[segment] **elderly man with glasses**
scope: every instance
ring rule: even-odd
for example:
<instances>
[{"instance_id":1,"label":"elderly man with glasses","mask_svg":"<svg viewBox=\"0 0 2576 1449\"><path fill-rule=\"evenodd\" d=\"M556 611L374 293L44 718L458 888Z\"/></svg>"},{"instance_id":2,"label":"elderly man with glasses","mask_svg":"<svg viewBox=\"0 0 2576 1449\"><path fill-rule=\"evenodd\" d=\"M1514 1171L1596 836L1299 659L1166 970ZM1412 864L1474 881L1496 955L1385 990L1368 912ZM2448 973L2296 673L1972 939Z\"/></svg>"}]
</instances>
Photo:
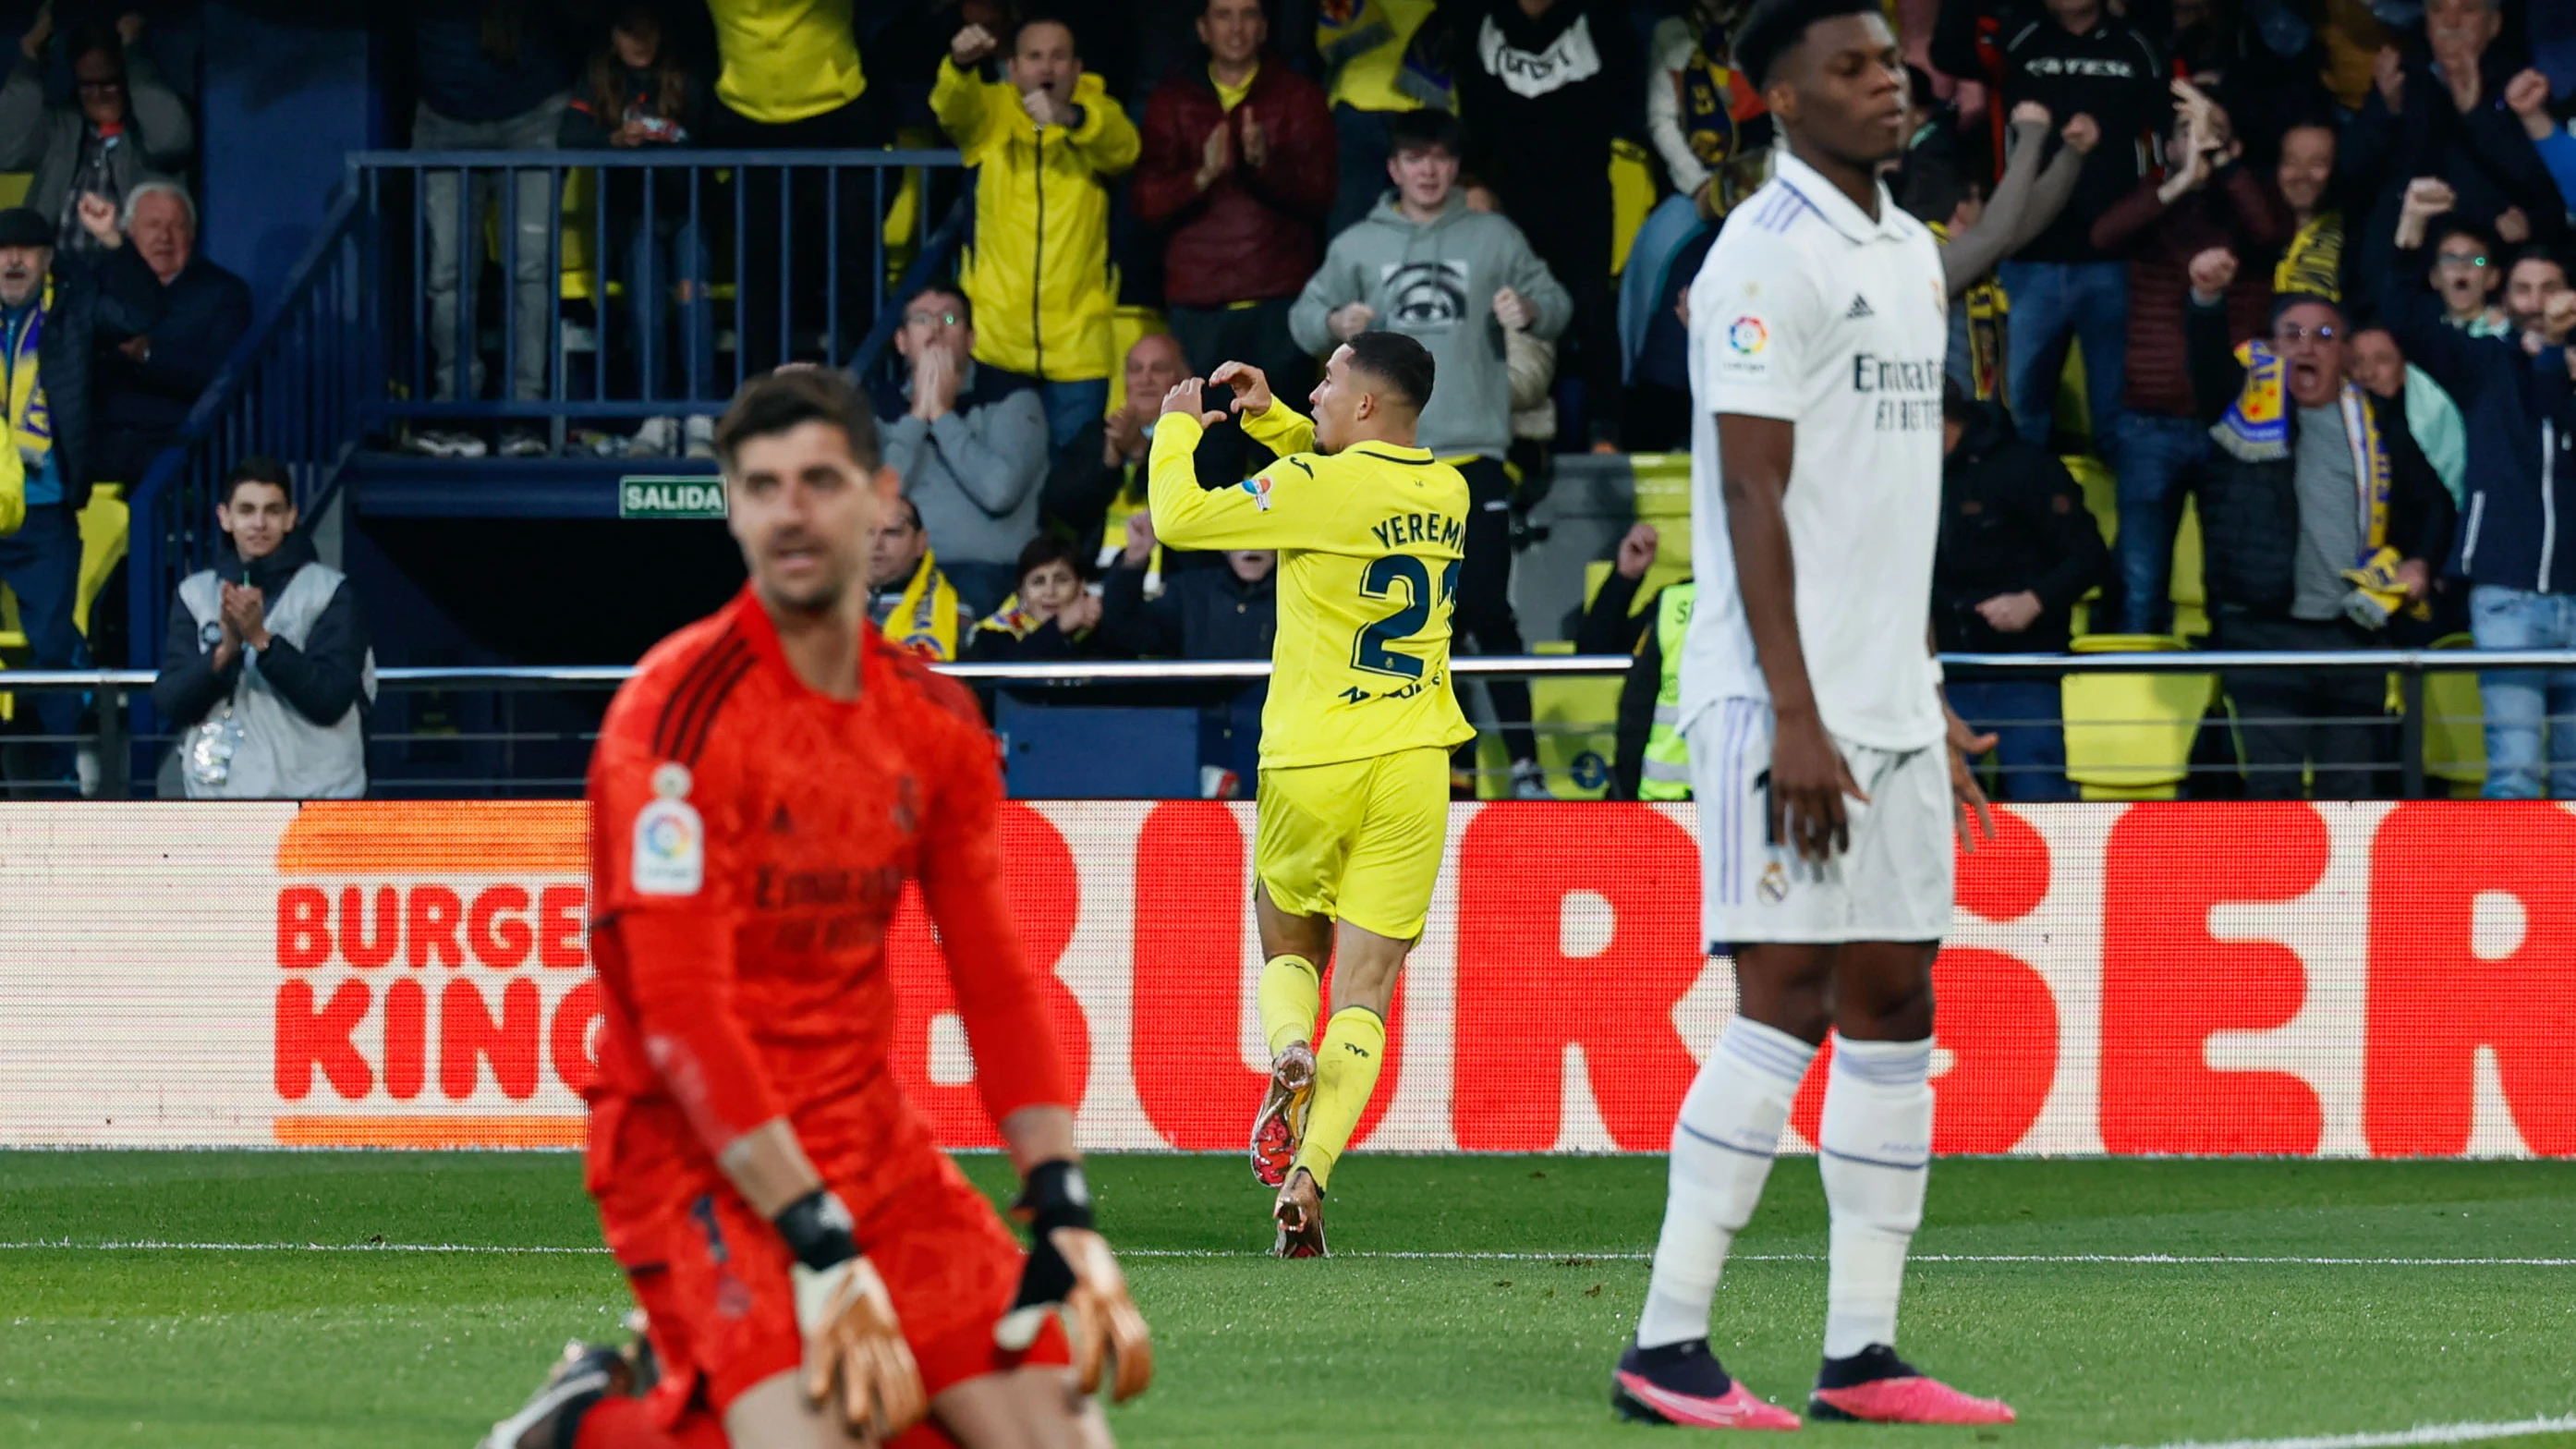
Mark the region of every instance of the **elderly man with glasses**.
<instances>
[{"instance_id":1,"label":"elderly man with glasses","mask_svg":"<svg viewBox=\"0 0 2576 1449\"><path fill-rule=\"evenodd\" d=\"M76 195L98 195L121 208L138 185L155 173L175 174L190 161L196 141L190 114L139 43L145 26L141 14L126 14L111 28L86 26L73 32L68 42L74 85L70 103L48 102L46 52L55 32L52 4L47 0L20 42L22 58L0 90L0 171L34 170L26 201L56 229L55 244L64 253L85 254L98 248L69 200Z\"/></svg>"},{"instance_id":2,"label":"elderly man with glasses","mask_svg":"<svg viewBox=\"0 0 2576 1449\"><path fill-rule=\"evenodd\" d=\"M1046 412L1035 390L975 364L973 315L962 293L932 286L911 297L893 342L909 369L903 384L879 383L874 398L882 422L884 463L900 475L922 525L939 544L942 568L973 618L998 607L1016 586L1019 550L1037 533L1041 488L1049 462Z\"/></svg>"},{"instance_id":3,"label":"elderly man with glasses","mask_svg":"<svg viewBox=\"0 0 2576 1449\"><path fill-rule=\"evenodd\" d=\"M2406 428L2347 376L2347 319L2337 302L2293 292L2276 298L2270 334L2241 343L2227 325L2224 296L2239 267L2234 253L2215 248L2192 258L2186 323L2193 392L2214 444L2201 483L2208 584L2218 647L2236 650L2324 652L2384 647L2386 627L2397 614L2422 610L2451 537L2454 514L2449 495ZM2395 742L2384 721L2385 676L2371 670L2230 671L2223 681L2235 707L2249 796L2265 799L2299 799L2310 772L2318 799L2362 799L2377 795L2373 774L2393 763Z\"/></svg>"}]
</instances>

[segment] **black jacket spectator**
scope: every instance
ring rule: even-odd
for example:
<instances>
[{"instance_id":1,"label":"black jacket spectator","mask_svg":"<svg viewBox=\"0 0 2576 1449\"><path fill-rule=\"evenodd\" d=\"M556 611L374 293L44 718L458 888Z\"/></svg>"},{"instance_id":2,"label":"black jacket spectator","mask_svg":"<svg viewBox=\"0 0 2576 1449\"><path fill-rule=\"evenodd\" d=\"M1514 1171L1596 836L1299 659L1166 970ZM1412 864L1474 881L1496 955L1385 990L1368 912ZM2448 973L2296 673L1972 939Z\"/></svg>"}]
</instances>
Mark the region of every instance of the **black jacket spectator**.
<instances>
[{"instance_id":1,"label":"black jacket spectator","mask_svg":"<svg viewBox=\"0 0 2576 1449\"><path fill-rule=\"evenodd\" d=\"M2109 553L2079 488L2057 456L2020 440L2000 407L1982 402L1944 463L1942 516L1935 567L1933 620L1938 646L1945 653L2062 653L2070 642L2072 606L2107 576ZM2008 633L1997 629L1976 611L1978 603L2024 590L2038 595L2042 612L2026 629Z\"/></svg>"},{"instance_id":2,"label":"black jacket spectator","mask_svg":"<svg viewBox=\"0 0 2576 1449\"><path fill-rule=\"evenodd\" d=\"M1502 208L1575 302L1573 334L1581 351L1586 403L1595 440L1616 440L1622 383L1615 310L1611 303L1611 143L1640 107L1642 69L1626 6L1607 0L1556 0L1533 16L1519 0L1475 0L1461 9L1452 38L1460 117L1467 131L1464 173L1494 190Z\"/></svg>"},{"instance_id":3,"label":"black jacket spectator","mask_svg":"<svg viewBox=\"0 0 2576 1449\"><path fill-rule=\"evenodd\" d=\"M2542 426L2553 419L2562 438L2576 421L2560 403L2565 390L2563 366L2546 350L2537 360L2523 350L2518 338L2478 338L2445 323L2439 299L2423 283L2426 253L2418 250L2392 252L2390 270L2383 279L2381 319L2411 363L2422 368L2460 407L2467 444L2464 508L2466 512L2443 573L2475 583L2546 593L2576 592L2576 471L2562 463L2551 469L2543 452ZM2543 476L2554 478L2554 495L2544 500ZM2557 364L2563 370L2555 380L2544 369Z\"/></svg>"},{"instance_id":4,"label":"black jacket spectator","mask_svg":"<svg viewBox=\"0 0 2576 1449\"><path fill-rule=\"evenodd\" d=\"M2080 113L2094 117L2102 139L2085 159L2073 195L2058 219L2018 253L2018 260L2072 263L2108 260L2087 235L2094 220L2149 175L2172 106L2163 59L2152 42L2106 8L2082 36L2071 33L2031 0L1943 0L1928 53L1934 65L1954 76L1998 86L2002 104L1991 105L1998 148L2002 143L2004 114L2024 99L2044 104L2060 126ZM2065 143L2051 136L2051 148Z\"/></svg>"},{"instance_id":5,"label":"black jacket spectator","mask_svg":"<svg viewBox=\"0 0 2576 1449\"><path fill-rule=\"evenodd\" d=\"M1113 654L1185 659L1269 659L1277 630L1276 565L1256 581L1243 581L1232 567L1195 568L1167 576L1163 594L1151 601L1144 597L1145 570L1121 562L1105 576L1100 639Z\"/></svg>"},{"instance_id":6,"label":"black jacket spectator","mask_svg":"<svg viewBox=\"0 0 2576 1449\"><path fill-rule=\"evenodd\" d=\"M486 13L495 7L486 0L416 0L411 50L419 100L440 115L459 122L495 121L520 116L562 94L573 75L572 53L555 28L539 18L552 7L529 6L529 18L505 38L487 34Z\"/></svg>"},{"instance_id":7,"label":"black jacket spectator","mask_svg":"<svg viewBox=\"0 0 2576 1449\"><path fill-rule=\"evenodd\" d=\"M1622 680L1614 724L1614 754L1608 798L1630 800L1638 799L1644 758L1663 675L1663 655L1656 625L1663 598L1660 590L1638 611L1634 603L1643 578L1629 578L1614 568L1607 574L1576 630L1575 652L1587 655L1632 654L1633 662Z\"/></svg>"},{"instance_id":8,"label":"black jacket spectator","mask_svg":"<svg viewBox=\"0 0 2576 1449\"><path fill-rule=\"evenodd\" d=\"M2195 23L2171 31L2159 22L2149 33L2161 37L2160 49L2172 58L2173 70L2198 82L2228 113L2257 163L2268 162L2281 133L2297 118L2321 113L2331 100L2318 77L2323 49L2311 36L2304 52L2286 56L2272 47L2242 0L2211 0ZM2143 23L2140 6L2130 7L2132 23Z\"/></svg>"},{"instance_id":9,"label":"black jacket spectator","mask_svg":"<svg viewBox=\"0 0 2576 1449\"><path fill-rule=\"evenodd\" d=\"M253 321L252 297L246 282L194 250L192 237L183 266L161 286L162 314L134 348L111 347L102 354L92 465L98 479L135 485L160 449L168 445L198 399L203 395Z\"/></svg>"},{"instance_id":10,"label":"black jacket spectator","mask_svg":"<svg viewBox=\"0 0 2576 1449\"><path fill-rule=\"evenodd\" d=\"M2215 447L2203 467L2200 489L2208 593L2214 606L2262 620L2291 617L2301 536L2296 453L2300 408L2285 398L2292 456L2262 463L2240 459ZM2392 466L2386 542L2404 559L2442 560L2450 546L2454 514L2449 494L2405 428L2383 426L2378 430ZM2202 306L2196 299L2187 303L2186 325L2194 390L2202 419L2215 423L2240 396L2245 376L2222 308Z\"/></svg>"},{"instance_id":11,"label":"black jacket spectator","mask_svg":"<svg viewBox=\"0 0 2576 1449\"><path fill-rule=\"evenodd\" d=\"M2457 213L2493 232L2499 215L2511 208L2521 208L2536 238L2548 240L2565 234L2565 204L2519 118L2502 103L2506 86L2521 66L2503 44L2490 45L2481 58L2479 100L2463 113L2426 52L2417 50L2405 55L2401 110L2394 112L2376 89L2345 129L2337 172L2353 196L2398 196L2411 178L2433 176L2450 183L2458 197ZM2376 228L2369 235L2387 236L2389 228Z\"/></svg>"},{"instance_id":12,"label":"black jacket spectator","mask_svg":"<svg viewBox=\"0 0 2576 1449\"><path fill-rule=\"evenodd\" d=\"M2519 118L2502 103L2506 86L2520 66L2501 42L2489 46L2481 57L2479 99L2468 112L2461 111L2428 54L2419 49L2406 54L2398 111L2375 89L2343 131L2336 173L2352 230L2346 262L2347 303L2365 310L2378 298L2403 194L2411 178L2434 177L2449 183L2457 196L2456 212L2494 235L2500 215L2518 208L2536 240L2555 243L2566 237L2566 204Z\"/></svg>"},{"instance_id":13,"label":"black jacket spectator","mask_svg":"<svg viewBox=\"0 0 2576 1449\"><path fill-rule=\"evenodd\" d=\"M58 255L54 265L55 294L39 345L41 374L55 434L53 454L60 469L64 503L75 512L86 505L96 476L90 452L94 406L99 388L99 349L130 337L150 334L159 324L166 306L162 286L129 244L111 250L80 255Z\"/></svg>"}]
</instances>

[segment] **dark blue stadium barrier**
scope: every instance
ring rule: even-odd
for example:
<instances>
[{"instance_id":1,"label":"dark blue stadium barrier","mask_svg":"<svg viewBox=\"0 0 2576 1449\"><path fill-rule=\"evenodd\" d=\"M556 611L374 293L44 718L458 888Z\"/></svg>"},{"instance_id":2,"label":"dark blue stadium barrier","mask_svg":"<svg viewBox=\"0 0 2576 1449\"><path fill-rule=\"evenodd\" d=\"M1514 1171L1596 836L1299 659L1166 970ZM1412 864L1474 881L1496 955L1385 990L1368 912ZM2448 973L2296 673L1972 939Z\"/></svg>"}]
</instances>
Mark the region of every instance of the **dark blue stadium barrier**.
<instances>
[{"instance_id":1,"label":"dark blue stadium barrier","mask_svg":"<svg viewBox=\"0 0 2576 1449\"><path fill-rule=\"evenodd\" d=\"M719 413L747 370L741 334L746 282L819 273L816 287L775 288L784 355L830 357L864 372L886 349L901 296L947 267L964 233L969 204L955 151L798 152L689 150L658 153L359 151L313 242L288 275L279 304L259 318L168 449L135 488L128 582L131 666L157 664L162 617L177 580L205 565L222 540L212 518L219 480L241 457L266 453L288 463L307 527L320 523L354 475L380 472L391 512L478 516L515 511L557 516L615 515L614 489L625 462L553 457L517 465L395 458L386 451L406 425L543 425L558 445L568 423ZM566 358L567 307L587 307L604 346L609 329L600 206L613 181L634 183L646 232L673 216L707 239L714 318L733 343L727 363L662 393L644 368L632 395L620 395L596 350L586 379ZM501 239L518 234L522 178L541 178L545 195L547 384L543 398L476 397L471 358L489 356L493 391L505 395L521 358L507 248L486 240L487 219ZM428 221L420 202L433 176L457 182L460 265L451 401L435 401L425 288ZM887 242L881 219L911 176L914 225L900 248ZM593 205L568 244L565 186L584 176ZM590 270L586 300L565 300L566 247ZM775 198L775 225L750 226L754 197ZM793 325L819 302L820 332L801 337ZM819 225L804 227L797 208L808 197L819 202ZM712 471L707 463L673 460L676 469ZM898 279L892 264L905 251L910 264Z\"/></svg>"},{"instance_id":2,"label":"dark blue stadium barrier","mask_svg":"<svg viewBox=\"0 0 2576 1449\"><path fill-rule=\"evenodd\" d=\"M787 358L865 361L861 339L891 333L873 325L901 293L883 220L909 182L915 186L911 230L900 248L920 257L933 247L936 192L954 183L960 158L954 151L367 151L350 157L370 235L369 365L384 386L370 389L362 411L372 429L411 423L540 422L713 414L760 365ZM661 388L647 367L633 389L614 387L607 369L593 365L586 377L566 360L566 274L580 275L606 344L609 258L637 233L686 235L697 247L675 241L674 271L700 271L688 251L702 251L719 332L731 337L730 359L698 377L682 366L678 388ZM512 249L498 241L521 233L524 191L542 190L545 208L546 377L540 398L510 395L524 363L520 287L511 281ZM447 377L438 377L428 282L433 242L430 189L454 186L463 259ZM490 386L475 388L473 357L489 360ZM567 188L587 193L567 228Z\"/></svg>"}]
</instances>

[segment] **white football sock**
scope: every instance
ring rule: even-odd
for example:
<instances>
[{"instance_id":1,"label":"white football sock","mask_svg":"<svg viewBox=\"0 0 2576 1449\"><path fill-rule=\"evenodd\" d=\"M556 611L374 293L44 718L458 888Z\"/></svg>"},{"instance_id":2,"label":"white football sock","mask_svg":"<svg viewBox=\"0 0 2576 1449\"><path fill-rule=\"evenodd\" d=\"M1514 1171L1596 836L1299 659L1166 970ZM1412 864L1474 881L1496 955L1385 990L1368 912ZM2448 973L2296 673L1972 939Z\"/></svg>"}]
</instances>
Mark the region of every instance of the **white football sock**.
<instances>
[{"instance_id":1,"label":"white football sock","mask_svg":"<svg viewBox=\"0 0 2576 1449\"><path fill-rule=\"evenodd\" d=\"M1671 1143L1667 1206L1637 1337L1639 1347L1650 1348L1706 1337L1713 1296L1734 1237L1748 1221L1761 1195L1792 1100L1818 1048L1773 1028L1739 1016L1731 1021L1695 1078L1680 1111Z\"/></svg>"},{"instance_id":2,"label":"white football sock","mask_svg":"<svg viewBox=\"0 0 2576 1449\"><path fill-rule=\"evenodd\" d=\"M1837 1035L1819 1136L1819 1164L1831 1216L1829 1302L1823 1352L1826 1358L1846 1358L1874 1344L1894 1345L1903 1264L1925 1200L1933 1100L1927 1080L1932 1040L1905 1042L1857 1041Z\"/></svg>"}]
</instances>

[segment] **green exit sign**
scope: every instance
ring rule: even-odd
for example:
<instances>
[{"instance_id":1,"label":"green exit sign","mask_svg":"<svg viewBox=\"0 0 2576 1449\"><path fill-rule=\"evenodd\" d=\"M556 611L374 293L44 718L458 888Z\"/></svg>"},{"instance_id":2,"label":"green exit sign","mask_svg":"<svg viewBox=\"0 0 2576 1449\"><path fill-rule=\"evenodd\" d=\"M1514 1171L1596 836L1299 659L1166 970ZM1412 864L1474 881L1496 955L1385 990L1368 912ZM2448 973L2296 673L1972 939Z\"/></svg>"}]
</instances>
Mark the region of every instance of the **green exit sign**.
<instances>
[{"instance_id":1,"label":"green exit sign","mask_svg":"<svg viewBox=\"0 0 2576 1449\"><path fill-rule=\"evenodd\" d=\"M636 474L619 479L619 515L621 519L722 519L728 515L723 479L704 475L657 476Z\"/></svg>"}]
</instances>

